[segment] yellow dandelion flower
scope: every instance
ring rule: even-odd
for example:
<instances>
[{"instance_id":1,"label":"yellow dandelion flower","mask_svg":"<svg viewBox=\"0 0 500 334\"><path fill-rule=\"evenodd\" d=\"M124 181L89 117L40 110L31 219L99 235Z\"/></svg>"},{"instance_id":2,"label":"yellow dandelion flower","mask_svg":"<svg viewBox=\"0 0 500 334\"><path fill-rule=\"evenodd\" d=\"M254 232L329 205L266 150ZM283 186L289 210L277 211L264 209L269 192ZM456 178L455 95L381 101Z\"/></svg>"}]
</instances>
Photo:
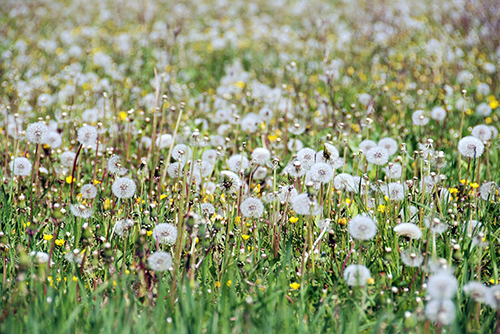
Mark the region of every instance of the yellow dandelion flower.
<instances>
[{"instance_id":1,"label":"yellow dandelion flower","mask_svg":"<svg viewBox=\"0 0 500 334\"><path fill-rule=\"evenodd\" d=\"M53 235L50 235L44 234L43 237L44 240L49 241L53 239Z\"/></svg>"},{"instance_id":2,"label":"yellow dandelion flower","mask_svg":"<svg viewBox=\"0 0 500 334\"><path fill-rule=\"evenodd\" d=\"M291 289L296 290L300 287L300 284L296 282L294 282L289 285Z\"/></svg>"}]
</instances>

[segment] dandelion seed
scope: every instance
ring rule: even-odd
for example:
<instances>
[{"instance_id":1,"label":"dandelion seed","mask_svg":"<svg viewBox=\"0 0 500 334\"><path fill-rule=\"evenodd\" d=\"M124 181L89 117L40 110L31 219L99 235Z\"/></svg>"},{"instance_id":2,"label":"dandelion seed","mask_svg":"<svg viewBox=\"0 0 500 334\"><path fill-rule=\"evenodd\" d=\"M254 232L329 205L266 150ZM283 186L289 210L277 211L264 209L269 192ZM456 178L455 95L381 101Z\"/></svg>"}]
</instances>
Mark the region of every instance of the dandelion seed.
<instances>
[{"instance_id":1,"label":"dandelion seed","mask_svg":"<svg viewBox=\"0 0 500 334\"><path fill-rule=\"evenodd\" d=\"M155 144L160 150L166 148L170 148L170 147L172 144L173 140L173 136L170 134L162 134L156 139Z\"/></svg>"},{"instance_id":2,"label":"dandelion seed","mask_svg":"<svg viewBox=\"0 0 500 334\"><path fill-rule=\"evenodd\" d=\"M468 136L461 139L458 144L458 149L460 154L466 157L471 158L477 158L481 156L484 150L484 146L481 140L471 136Z\"/></svg>"},{"instance_id":3,"label":"dandelion seed","mask_svg":"<svg viewBox=\"0 0 500 334\"><path fill-rule=\"evenodd\" d=\"M175 244L177 240L177 228L173 225L169 223L160 223L153 229L152 234L153 237L158 243L168 245L170 246Z\"/></svg>"},{"instance_id":4,"label":"dandelion seed","mask_svg":"<svg viewBox=\"0 0 500 334\"><path fill-rule=\"evenodd\" d=\"M243 216L246 217L260 218L263 214L264 210L264 206L261 200L257 199L258 198L249 197L242 202L240 206L240 209Z\"/></svg>"},{"instance_id":5,"label":"dandelion seed","mask_svg":"<svg viewBox=\"0 0 500 334\"><path fill-rule=\"evenodd\" d=\"M191 159L192 155L192 151L190 147L184 144L178 144L173 148L172 153L172 158L183 163L185 163Z\"/></svg>"},{"instance_id":6,"label":"dandelion seed","mask_svg":"<svg viewBox=\"0 0 500 334\"><path fill-rule=\"evenodd\" d=\"M115 180L112 186L112 191L114 195L118 198L125 199L130 198L134 196L136 190L136 186L135 182L131 179L127 177L120 177Z\"/></svg>"},{"instance_id":7,"label":"dandelion seed","mask_svg":"<svg viewBox=\"0 0 500 334\"><path fill-rule=\"evenodd\" d=\"M377 231L377 227L374 221L369 217L365 215L356 215L349 223L349 232L352 238L360 240L369 240L376 236Z\"/></svg>"},{"instance_id":8,"label":"dandelion seed","mask_svg":"<svg viewBox=\"0 0 500 334\"><path fill-rule=\"evenodd\" d=\"M48 263L49 259L49 254L45 252L37 251L32 251L30 254L31 257L35 259L33 260L37 263L41 264Z\"/></svg>"},{"instance_id":9,"label":"dandelion seed","mask_svg":"<svg viewBox=\"0 0 500 334\"><path fill-rule=\"evenodd\" d=\"M212 164L213 165L215 165L217 160L217 151L212 149L210 149L205 151L204 151L202 155L202 160L206 161Z\"/></svg>"},{"instance_id":10,"label":"dandelion seed","mask_svg":"<svg viewBox=\"0 0 500 334\"><path fill-rule=\"evenodd\" d=\"M152 253L148 258L148 263L150 268L155 271L160 272L166 271L169 270L173 263L173 261L171 255L165 252L159 251Z\"/></svg>"},{"instance_id":11,"label":"dandelion seed","mask_svg":"<svg viewBox=\"0 0 500 334\"><path fill-rule=\"evenodd\" d=\"M19 158L16 158L10 162L10 168L14 176L30 176L32 169L32 165L30 161L26 158L22 157L17 157Z\"/></svg>"},{"instance_id":12,"label":"dandelion seed","mask_svg":"<svg viewBox=\"0 0 500 334\"><path fill-rule=\"evenodd\" d=\"M353 264L346 267L343 274L344 279L349 286L364 286L371 277L370 270L366 266L362 265L357 265Z\"/></svg>"}]
</instances>

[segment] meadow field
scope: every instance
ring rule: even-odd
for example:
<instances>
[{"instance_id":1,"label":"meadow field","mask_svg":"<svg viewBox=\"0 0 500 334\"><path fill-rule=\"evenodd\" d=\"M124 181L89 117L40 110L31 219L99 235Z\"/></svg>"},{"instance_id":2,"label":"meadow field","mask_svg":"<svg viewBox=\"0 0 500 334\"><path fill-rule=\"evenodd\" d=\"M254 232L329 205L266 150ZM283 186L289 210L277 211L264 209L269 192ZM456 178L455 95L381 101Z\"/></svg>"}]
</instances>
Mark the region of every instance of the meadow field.
<instances>
[{"instance_id":1,"label":"meadow field","mask_svg":"<svg viewBox=\"0 0 500 334\"><path fill-rule=\"evenodd\" d=\"M0 11L0 333L500 333L500 207L499 203L500 5L496 0L351 0L194 0L3 0Z\"/></svg>"}]
</instances>

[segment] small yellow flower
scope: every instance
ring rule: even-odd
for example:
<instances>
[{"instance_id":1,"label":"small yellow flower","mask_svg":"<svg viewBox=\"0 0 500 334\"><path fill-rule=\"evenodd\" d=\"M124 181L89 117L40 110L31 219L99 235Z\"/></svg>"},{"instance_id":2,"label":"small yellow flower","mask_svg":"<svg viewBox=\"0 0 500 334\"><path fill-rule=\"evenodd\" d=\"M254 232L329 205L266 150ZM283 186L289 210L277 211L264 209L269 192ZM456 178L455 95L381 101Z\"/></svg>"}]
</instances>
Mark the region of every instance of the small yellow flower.
<instances>
[{"instance_id":1,"label":"small yellow flower","mask_svg":"<svg viewBox=\"0 0 500 334\"><path fill-rule=\"evenodd\" d=\"M220 288L221 284L219 281L216 281L215 286L218 288Z\"/></svg>"},{"instance_id":2,"label":"small yellow flower","mask_svg":"<svg viewBox=\"0 0 500 334\"><path fill-rule=\"evenodd\" d=\"M479 184L475 182L470 185L473 189L475 189L479 187Z\"/></svg>"},{"instance_id":3,"label":"small yellow flower","mask_svg":"<svg viewBox=\"0 0 500 334\"><path fill-rule=\"evenodd\" d=\"M242 89L245 88L245 83L242 81L238 81L237 83L236 81L236 86Z\"/></svg>"},{"instance_id":4,"label":"small yellow flower","mask_svg":"<svg viewBox=\"0 0 500 334\"><path fill-rule=\"evenodd\" d=\"M232 281L230 280L227 281L227 285L229 288L232 284Z\"/></svg>"},{"instance_id":5,"label":"small yellow flower","mask_svg":"<svg viewBox=\"0 0 500 334\"><path fill-rule=\"evenodd\" d=\"M94 181L94 185L100 184L102 182L99 180L95 179Z\"/></svg>"},{"instance_id":6,"label":"small yellow flower","mask_svg":"<svg viewBox=\"0 0 500 334\"><path fill-rule=\"evenodd\" d=\"M125 271L126 274L130 274L130 272L128 269L126 270Z\"/></svg>"},{"instance_id":7,"label":"small yellow flower","mask_svg":"<svg viewBox=\"0 0 500 334\"><path fill-rule=\"evenodd\" d=\"M491 124L493 120L492 119L491 117L487 117L486 116L485 121L487 124Z\"/></svg>"},{"instance_id":8,"label":"small yellow flower","mask_svg":"<svg viewBox=\"0 0 500 334\"><path fill-rule=\"evenodd\" d=\"M296 223L299 219L300 218L294 216L289 218L290 223Z\"/></svg>"},{"instance_id":9,"label":"small yellow flower","mask_svg":"<svg viewBox=\"0 0 500 334\"><path fill-rule=\"evenodd\" d=\"M74 182L76 180L71 176L67 176L65 180L66 180L66 183L70 184Z\"/></svg>"},{"instance_id":10,"label":"small yellow flower","mask_svg":"<svg viewBox=\"0 0 500 334\"><path fill-rule=\"evenodd\" d=\"M43 237L44 240L49 241L53 239L53 235L50 235L44 234Z\"/></svg>"},{"instance_id":11,"label":"small yellow flower","mask_svg":"<svg viewBox=\"0 0 500 334\"><path fill-rule=\"evenodd\" d=\"M347 218L340 218L338 221L339 224L342 225L346 225L347 223Z\"/></svg>"},{"instance_id":12,"label":"small yellow flower","mask_svg":"<svg viewBox=\"0 0 500 334\"><path fill-rule=\"evenodd\" d=\"M347 198L346 200L345 198L345 202L348 206L351 202L351 199Z\"/></svg>"},{"instance_id":13,"label":"small yellow flower","mask_svg":"<svg viewBox=\"0 0 500 334\"><path fill-rule=\"evenodd\" d=\"M378 206L378 212L383 213L385 213L386 209L386 206L381 204Z\"/></svg>"},{"instance_id":14,"label":"small yellow flower","mask_svg":"<svg viewBox=\"0 0 500 334\"><path fill-rule=\"evenodd\" d=\"M103 204L103 208L106 210L109 210L111 207L111 202L109 198L106 198Z\"/></svg>"},{"instance_id":15,"label":"small yellow flower","mask_svg":"<svg viewBox=\"0 0 500 334\"><path fill-rule=\"evenodd\" d=\"M119 117L122 121L126 120L128 115L127 116L127 112L123 111L122 111L120 112L119 113Z\"/></svg>"},{"instance_id":16,"label":"small yellow flower","mask_svg":"<svg viewBox=\"0 0 500 334\"><path fill-rule=\"evenodd\" d=\"M450 194L455 194L459 192L457 188L450 188L449 191Z\"/></svg>"},{"instance_id":17,"label":"small yellow flower","mask_svg":"<svg viewBox=\"0 0 500 334\"><path fill-rule=\"evenodd\" d=\"M151 231L147 231L147 236L151 236L153 232Z\"/></svg>"},{"instance_id":18,"label":"small yellow flower","mask_svg":"<svg viewBox=\"0 0 500 334\"><path fill-rule=\"evenodd\" d=\"M55 242L56 245L59 246L63 246L65 242L65 240L63 239L56 239Z\"/></svg>"},{"instance_id":19,"label":"small yellow flower","mask_svg":"<svg viewBox=\"0 0 500 334\"><path fill-rule=\"evenodd\" d=\"M72 280L73 278L73 281L77 282L78 280L79 279L75 276L73 276Z\"/></svg>"},{"instance_id":20,"label":"small yellow flower","mask_svg":"<svg viewBox=\"0 0 500 334\"><path fill-rule=\"evenodd\" d=\"M296 282L294 282L290 284L290 288L294 290L297 290L300 286L300 284Z\"/></svg>"},{"instance_id":21,"label":"small yellow flower","mask_svg":"<svg viewBox=\"0 0 500 334\"><path fill-rule=\"evenodd\" d=\"M160 196L160 200L162 200L166 198L168 196L165 194L161 194Z\"/></svg>"},{"instance_id":22,"label":"small yellow flower","mask_svg":"<svg viewBox=\"0 0 500 334\"><path fill-rule=\"evenodd\" d=\"M243 240L246 240L250 238L250 235L242 235Z\"/></svg>"},{"instance_id":23,"label":"small yellow flower","mask_svg":"<svg viewBox=\"0 0 500 334\"><path fill-rule=\"evenodd\" d=\"M367 283L371 285L372 285L376 282L375 281L373 278L369 278L368 280L367 278Z\"/></svg>"},{"instance_id":24,"label":"small yellow flower","mask_svg":"<svg viewBox=\"0 0 500 334\"><path fill-rule=\"evenodd\" d=\"M236 216L235 219L235 223L239 223L237 224L241 223L241 217L240 216Z\"/></svg>"}]
</instances>

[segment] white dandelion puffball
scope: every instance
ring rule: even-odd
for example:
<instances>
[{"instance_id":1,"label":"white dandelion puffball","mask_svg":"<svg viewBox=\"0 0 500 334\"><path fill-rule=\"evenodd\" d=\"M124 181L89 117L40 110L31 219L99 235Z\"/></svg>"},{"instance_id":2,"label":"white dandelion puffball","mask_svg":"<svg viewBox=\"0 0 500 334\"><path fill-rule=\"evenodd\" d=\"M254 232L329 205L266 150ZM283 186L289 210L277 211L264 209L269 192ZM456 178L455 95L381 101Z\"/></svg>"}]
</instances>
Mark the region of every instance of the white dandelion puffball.
<instances>
[{"instance_id":1,"label":"white dandelion puffball","mask_svg":"<svg viewBox=\"0 0 500 334\"><path fill-rule=\"evenodd\" d=\"M339 152L336 147L328 143L324 143L324 146L323 155L328 158L325 160L334 160L339 159L340 155L339 156Z\"/></svg>"},{"instance_id":2,"label":"white dandelion puffball","mask_svg":"<svg viewBox=\"0 0 500 334\"><path fill-rule=\"evenodd\" d=\"M322 212L322 208L315 199L311 198L307 193L303 193L295 196L291 201L292 207L296 214L303 215L318 215Z\"/></svg>"},{"instance_id":3,"label":"white dandelion puffball","mask_svg":"<svg viewBox=\"0 0 500 334\"><path fill-rule=\"evenodd\" d=\"M461 139L458 144L458 150L461 155L470 158L477 158L481 156L484 150L484 145L481 140L472 136L468 136Z\"/></svg>"},{"instance_id":4,"label":"white dandelion puffball","mask_svg":"<svg viewBox=\"0 0 500 334\"><path fill-rule=\"evenodd\" d=\"M59 147L62 143L62 139L60 134L58 132L54 131L51 131L46 135L44 144L45 144L51 147L49 148L55 149Z\"/></svg>"},{"instance_id":5,"label":"white dandelion puffball","mask_svg":"<svg viewBox=\"0 0 500 334\"><path fill-rule=\"evenodd\" d=\"M214 166L217 160L217 151L213 149L209 149L205 151L204 151L202 155L202 160L210 163Z\"/></svg>"},{"instance_id":6,"label":"white dandelion puffball","mask_svg":"<svg viewBox=\"0 0 500 334\"><path fill-rule=\"evenodd\" d=\"M383 170L388 178L393 179L397 179L401 178L402 174L402 168L401 164L397 163L393 163L395 164L388 164L388 166L384 167Z\"/></svg>"},{"instance_id":7,"label":"white dandelion puffball","mask_svg":"<svg viewBox=\"0 0 500 334\"><path fill-rule=\"evenodd\" d=\"M112 155L109 159L107 163L108 172L121 176L126 174L128 170L124 167L121 164L121 157L117 155Z\"/></svg>"},{"instance_id":8,"label":"white dandelion puffball","mask_svg":"<svg viewBox=\"0 0 500 334\"><path fill-rule=\"evenodd\" d=\"M493 134L491 129L489 126L485 125L478 125L473 128L471 133L473 137L475 137L481 140L482 141L487 141L491 139Z\"/></svg>"},{"instance_id":9,"label":"white dandelion puffball","mask_svg":"<svg viewBox=\"0 0 500 334\"><path fill-rule=\"evenodd\" d=\"M421 126L428 124L429 120L429 118L425 116L425 112L422 110L416 110L412 115L412 120L414 125Z\"/></svg>"},{"instance_id":10,"label":"white dandelion puffball","mask_svg":"<svg viewBox=\"0 0 500 334\"><path fill-rule=\"evenodd\" d=\"M115 223L114 228L114 232L119 236L123 236L129 232L130 230L134 225L134 221L131 219L125 219L123 220L119 220Z\"/></svg>"},{"instance_id":11,"label":"white dandelion puffball","mask_svg":"<svg viewBox=\"0 0 500 334\"><path fill-rule=\"evenodd\" d=\"M82 198L88 199L92 199L96 197L97 193L98 192L96 187L94 185L90 184L86 184L82 186L80 192L82 194Z\"/></svg>"},{"instance_id":12,"label":"white dandelion puffball","mask_svg":"<svg viewBox=\"0 0 500 334\"><path fill-rule=\"evenodd\" d=\"M183 165L179 162L173 162L168 166L167 171L169 176L174 179L178 178L183 167Z\"/></svg>"},{"instance_id":13,"label":"white dandelion puffball","mask_svg":"<svg viewBox=\"0 0 500 334\"><path fill-rule=\"evenodd\" d=\"M381 188L383 193L392 201L400 201L404 200L405 196L405 189L403 185L399 183L395 183L393 182L384 187L383 185Z\"/></svg>"},{"instance_id":14,"label":"white dandelion puffball","mask_svg":"<svg viewBox=\"0 0 500 334\"><path fill-rule=\"evenodd\" d=\"M323 163L315 163L311 168L309 172L313 180L322 183L326 183L330 182L333 178L334 173L332 168L329 164Z\"/></svg>"},{"instance_id":15,"label":"white dandelion puffball","mask_svg":"<svg viewBox=\"0 0 500 334\"><path fill-rule=\"evenodd\" d=\"M175 244L177 240L177 227L169 223L160 223L153 229L152 234L153 237L157 242L161 244L170 245L170 246Z\"/></svg>"},{"instance_id":16,"label":"white dandelion puffball","mask_svg":"<svg viewBox=\"0 0 500 334\"><path fill-rule=\"evenodd\" d=\"M26 131L26 139L30 142L34 144L44 144L46 140L46 138L48 134L48 127L42 122L38 122L30 124L29 124Z\"/></svg>"},{"instance_id":17,"label":"white dandelion puffball","mask_svg":"<svg viewBox=\"0 0 500 334\"><path fill-rule=\"evenodd\" d=\"M371 100L373 98L367 93L363 93L358 96L358 100L363 106L367 106Z\"/></svg>"},{"instance_id":18,"label":"white dandelion puffball","mask_svg":"<svg viewBox=\"0 0 500 334\"><path fill-rule=\"evenodd\" d=\"M489 293L487 301L487 304L494 309L500 309L500 284L496 284L498 285L491 286L489 289Z\"/></svg>"},{"instance_id":19,"label":"white dandelion puffball","mask_svg":"<svg viewBox=\"0 0 500 334\"><path fill-rule=\"evenodd\" d=\"M86 125L78 129L77 139L82 145L87 146L95 146L97 141L98 133L95 127Z\"/></svg>"},{"instance_id":20,"label":"white dandelion puffball","mask_svg":"<svg viewBox=\"0 0 500 334\"><path fill-rule=\"evenodd\" d=\"M363 286L366 284L367 280L371 278L371 274L369 269L363 265L357 265L353 264L346 267L343 274L344 279L349 286Z\"/></svg>"},{"instance_id":21,"label":"white dandelion puffball","mask_svg":"<svg viewBox=\"0 0 500 334\"><path fill-rule=\"evenodd\" d=\"M215 214L215 208L212 204L208 203L201 203L200 206L201 213L205 216L210 216L214 214Z\"/></svg>"},{"instance_id":22,"label":"white dandelion puffball","mask_svg":"<svg viewBox=\"0 0 500 334\"><path fill-rule=\"evenodd\" d=\"M134 196L136 190L136 186L135 182L131 179L127 177L120 177L115 180L112 186L112 191L115 196L119 198L124 199L130 198Z\"/></svg>"},{"instance_id":23,"label":"white dandelion puffball","mask_svg":"<svg viewBox=\"0 0 500 334\"><path fill-rule=\"evenodd\" d=\"M389 154L386 148L378 146L372 148L366 152L366 158L368 162L377 165L384 165L388 162L389 156Z\"/></svg>"},{"instance_id":24,"label":"white dandelion puffball","mask_svg":"<svg viewBox=\"0 0 500 334\"><path fill-rule=\"evenodd\" d=\"M155 144L159 149L169 148L171 145L173 141L173 136L170 134L162 134L156 139Z\"/></svg>"},{"instance_id":25,"label":"white dandelion puffball","mask_svg":"<svg viewBox=\"0 0 500 334\"><path fill-rule=\"evenodd\" d=\"M489 289L483 284L479 282L471 281L463 286L463 291L467 294L475 301L481 303L486 303L488 299L489 293Z\"/></svg>"},{"instance_id":26,"label":"white dandelion puffball","mask_svg":"<svg viewBox=\"0 0 500 334\"><path fill-rule=\"evenodd\" d=\"M315 164L316 152L316 151L310 148L303 148L297 152L297 160L301 162L302 167L308 170Z\"/></svg>"},{"instance_id":27,"label":"white dandelion puffball","mask_svg":"<svg viewBox=\"0 0 500 334\"><path fill-rule=\"evenodd\" d=\"M246 217L260 218L263 214L264 210L264 206L261 200L257 198L249 197L242 202L240 206L240 209L243 216Z\"/></svg>"},{"instance_id":28,"label":"white dandelion puffball","mask_svg":"<svg viewBox=\"0 0 500 334\"><path fill-rule=\"evenodd\" d=\"M490 116L492 112L492 108L486 103L482 103L478 105L475 110L477 115L481 116L486 117Z\"/></svg>"},{"instance_id":29,"label":"white dandelion puffball","mask_svg":"<svg viewBox=\"0 0 500 334\"><path fill-rule=\"evenodd\" d=\"M248 159L244 156L240 154L236 154L231 156L228 160L228 166L230 170L236 173L238 173L242 170L248 169L249 163Z\"/></svg>"},{"instance_id":30,"label":"white dandelion puffball","mask_svg":"<svg viewBox=\"0 0 500 334\"><path fill-rule=\"evenodd\" d=\"M397 225L392 229L399 235L401 235L407 237L411 239L420 239L422 236L422 232L420 228L420 227L415 224L411 223L402 223Z\"/></svg>"},{"instance_id":31,"label":"white dandelion puffball","mask_svg":"<svg viewBox=\"0 0 500 334\"><path fill-rule=\"evenodd\" d=\"M352 175L346 173L342 173L335 176L333 183L335 189L339 190L354 191L355 189L354 183Z\"/></svg>"},{"instance_id":32,"label":"white dandelion puffball","mask_svg":"<svg viewBox=\"0 0 500 334\"><path fill-rule=\"evenodd\" d=\"M280 188L278 196L280 201L284 203L289 202L296 196L299 194L293 185L288 185Z\"/></svg>"},{"instance_id":33,"label":"white dandelion puffball","mask_svg":"<svg viewBox=\"0 0 500 334\"><path fill-rule=\"evenodd\" d=\"M191 159L192 155L192 151L190 147L184 144L178 144L176 145L175 145L172 151L172 158L183 163L185 163Z\"/></svg>"},{"instance_id":34,"label":"white dandelion puffball","mask_svg":"<svg viewBox=\"0 0 500 334\"><path fill-rule=\"evenodd\" d=\"M431 111L431 113L430 117L435 120L440 122L444 120L446 117L446 110L442 107L436 106L438 107L434 107Z\"/></svg>"},{"instance_id":35,"label":"white dandelion puffball","mask_svg":"<svg viewBox=\"0 0 500 334\"><path fill-rule=\"evenodd\" d=\"M69 151L65 151L67 152L63 152L60 157L61 164L66 167L71 167L73 164L76 157L76 153Z\"/></svg>"},{"instance_id":36,"label":"white dandelion puffball","mask_svg":"<svg viewBox=\"0 0 500 334\"><path fill-rule=\"evenodd\" d=\"M433 300L429 302L426 306L425 310L425 314L428 319L434 322L437 322L443 325L448 325L452 323L455 317L456 307L454 303L451 300L448 299L444 300Z\"/></svg>"},{"instance_id":37,"label":"white dandelion puffball","mask_svg":"<svg viewBox=\"0 0 500 334\"><path fill-rule=\"evenodd\" d=\"M370 140L366 139L368 140L363 140L359 145L359 149L363 151L364 152L368 152L370 149L375 147L378 146L374 141Z\"/></svg>"},{"instance_id":38,"label":"white dandelion puffball","mask_svg":"<svg viewBox=\"0 0 500 334\"><path fill-rule=\"evenodd\" d=\"M397 141L391 138L387 137L387 138L380 139L378 143L378 146L386 148L390 156L394 155L397 151L398 149L398 145Z\"/></svg>"},{"instance_id":39,"label":"white dandelion puffball","mask_svg":"<svg viewBox=\"0 0 500 334\"><path fill-rule=\"evenodd\" d=\"M349 223L349 232L352 238L360 240L370 240L376 235L377 231L377 227L374 221L370 217L363 215L356 215Z\"/></svg>"},{"instance_id":40,"label":"white dandelion puffball","mask_svg":"<svg viewBox=\"0 0 500 334\"><path fill-rule=\"evenodd\" d=\"M88 207L81 204L71 204L70 209L70 210L75 217L83 218L85 219L90 218L93 214L93 209L92 207Z\"/></svg>"},{"instance_id":41,"label":"white dandelion puffball","mask_svg":"<svg viewBox=\"0 0 500 334\"><path fill-rule=\"evenodd\" d=\"M252 159L255 160L256 164L261 165L266 165L269 160L270 160L271 156L271 155L270 151L265 148L258 148L254 149L251 155Z\"/></svg>"},{"instance_id":42,"label":"white dandelion puffball","mask_svg":"<svg viewBox=\"0 0 500 334\"><path fill-rule=\"evenodd\" d=\"M253 173L253 179L257 180L261 180L265 179L265 178L267 174L267 168L262 166L259 166Z\"/></svg>"},{"instance_id":43,"label":"white dandelion puffball","mask_svg":"<svg viewBox=\"0 0 500 334\"><path fill-rule=\"evenodd\" d=\"M237 192L242 185L242 182L238 175L231 171L222 171L221 174L221 179L219 183L219 186L222 191L229 193L233 193Z\"/></svg>"},{"instance_id":44,"label":"white dandelion puffball","mask_svg":"<svg viewBox=\"0 0 500 334\"><path fill-rule=\"evenodd\" d=\"M14 176L30 176L32 169L32 164L27 158L23 157L20 157L16 158L10 162L10 168Z\"/></svg>"},{"instance_id":45,"label":"white dandelion puffball","mask_svg":"<svg viewBox=\"0 0 500 334\"><path fill-rule=\"evenodd\" d=\"M409 267L420 267L422 264L424 259L421 253L415 250L409 249L407 249L402 251L401 255L401 259L404 264L405 265Z\"/></svg>"},{"instance_id":46,"label":"white dandelion puffball","mask_svg":"<svg viewBox=\"0 0 500 334\"><path fill-rule=\"evenodd\" d=\"M151 254L148 258L148 263L150 268L155 271L160 272L166 271L169 270L173 263L172 257L169 253L160 251L158 251Z\"/></svg>"},{"instance_id":47,"label":"white dandelion puffball","mask_svg":"<svg viewBox=\"0 0 500 334\"><path fill-rule=\"evenodd\" d=\"M427 291L428 295L437 300L450 299L454 297L458 287L458 283L456 278L448 272L443 271L435 274L430 277L427 282Z\"/></svg>"},{"instance_id":48,"label":"white dandelion puffball","mask_svg":"<svg viewBox=\"0 0 500 334\"><path fill-rule=\"evenodd\" d=\"M495 191L497 187L495 182L489 181L491 182L486 182L481 185L480 190L479 192L482 199L486 201L487 200L491 197L493 197L495 193Z\"/></svg>"},{"instance_id":49,"label":"white dandelion puffball","mask_svg":"<svg viewBox=\"0 0 500 334\"><path fill-rule=\"evenodd\" d=\"M37 251L32 251L30 254L31 257L34 258L35 262L38 263L47 263L49 260L49 254L45 252Z\"/></svg>"}]
</instances>

